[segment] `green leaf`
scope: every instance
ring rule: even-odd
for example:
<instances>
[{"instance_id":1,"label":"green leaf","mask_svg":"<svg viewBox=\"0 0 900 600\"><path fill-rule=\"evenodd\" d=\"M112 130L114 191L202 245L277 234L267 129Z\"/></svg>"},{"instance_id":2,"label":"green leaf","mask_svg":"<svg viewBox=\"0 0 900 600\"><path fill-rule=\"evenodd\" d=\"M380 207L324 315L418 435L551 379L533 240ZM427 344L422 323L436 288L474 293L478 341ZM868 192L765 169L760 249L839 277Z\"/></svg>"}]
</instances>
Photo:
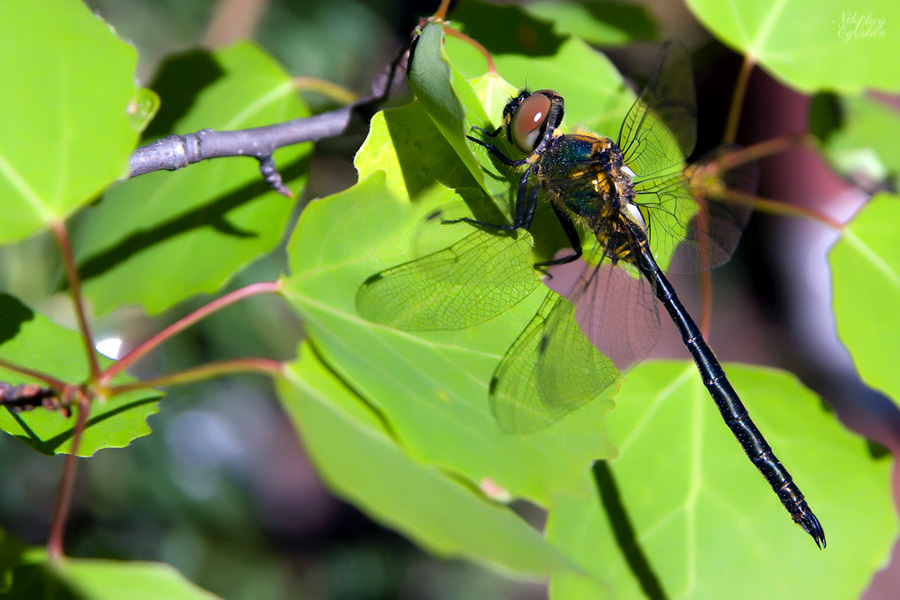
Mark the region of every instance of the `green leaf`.
<instances>
[{"instance_id":1,"label":"green leaf","mask_svg":"<svg viewBox=\"0 0 900 600\"><path fill-rule=\"evenodd\" d=\"M900 138L900 111L879 100L867 97L843 97L821 94L814 97L810 106L810 130L820 141L820 150L836 172L869 188L882 185L894 190L900 182L900 154L893 140Z\"/></svg>"},{"instance_id":2,"label":"green leaf","mask_svg":"<svg viewBox=\"0 0 900 600\"><path fill-rule=\"evenodd\" d=\"M554 31L551 24L528 13L520 7L511 4L499 5L469 0L461 3L451 14L451 25L483 44L495 59L500 55L508 54L523 55L533 58L551 56L557 53L559 46L564 40L563 36ZM484 57L480 62L484 70Z\"/></svg>"},{"instance_id":3,"label":"green leaf","mask_svg":"<svg viewBox=\"0 0 900 600\"><path fill-rule=\"evenodd\" d=\"M135 561L126 562L109 560L68 558L55 562L49 561L44 550L36 549L27 553L13 571L13 586L7 597L11 600L41 598L48 599L89 598L93 600L118 600L125 598L136 600L147 600L163 598L170 600L214 600L216 596L196 586L184 578L177 570L166 564Z\"/></svg>"},{"instance_id":4,"label":"green leaf","mask_svg":"<svg viewBox=\"0 0 900 600\"><path fill-rule=\"evenodd\" d=\"M438 23L429 23L422 32L411 54L409 73L410 86L440 132L457 153L475 179L489 193L493 193L485 179L482 169L470 148L466 136L470 129L469 120L479 123L487 122L487 117L473 89L448 60L443 50L443 26Z\"/></svg>"},{"instance_id":5,"label":"green leaf","mask_svg":"<svg viewBox=\"0 0 900 600\"><path fill-rule=\"evenodd\" d=\"M99 315L124 304L139 303L153 315L197 293L214 293L249 263L274 247L280 239L293 203L270 188L261 178L258 162L251 158L235 157L206 161L175 172L156 172L124 182L110 191L99 205L84 212L73 237L85 294L91 298ZM306 109L297 97L290 76L262 50L247 41L191 60L202 65L200 72L215 78L212 82L186 67L180 71L184 86L196 86L198 81L204 83L189 111L172 125L177 133L187 133L207 128L231 130L267 125L307 115ZM278 149L274 158L286 183L297 192L305 181L311 144L306 144Z\"/></svg>"},{"instance_id":6,"label":"green leaf","mask_svg":"<svg viewBox=\"0 0 900 600\"><path fill-rule=\"evenodd\" d=\"M138 88L135 100L129 107L129 115L133 129L137 133L142 133L158 112L160 107L160 99L157 93L150 89L146 88Z\"/></svg>"},{"instance_id":7,"label":"green leaf","mask_svg":"<svg viewBox=\"0 0 900 600\"><path fill-rule=\"evenodd\" d=\"M308 344L301 347L299 360L292 364L286 378L278 382L278 389L286 410L299 432L306 448L319 473L336 493L368 513L371 517L396 530L433 552L445 556L465 556L521 573L543 574L578 571L576 567L511 510L435 466L424 464L410 456L391 436L377 413L329 371Z\"/></svg>"},{"instance_id":8,"label":"green leaf","mask_svg":"<svg viewBox=\"0 0 900 600\"><path fill-rule=\"evenodd\" d=\"M342 193L310 204L302 215L289 248L292 276L286 280L285 297L301 316L324 361L374 406L412 457L462 475L472 482L490 481L517 497L526 497L546 506L555 491L585 489L584 468L591 458L608 455L600 420L610 405L600 400L579 411L577 418L565 417L559 425L529 436L512 436L501 432L488 408L488 386L493 372L503 354L539 306L543 294L540 289L505 314L478 327L454 331L408 333L373 325L358 315L354 300L362 283L373 274L415 257L421 235L435 249L446 246L446 237L436 241L422 235L422 224L429 212L462 202L460 197L439 184L420 194L412 207L395 199L379 172ZM472 230L437 226L439 234L463 236ZM386 132L372 131L373 136L386 136Z\"/></svg>"},{"instance_id":9,"label":"green leaf","mask_svg":"<svg viewBox=\"0 0 900 600\"><path fill-rule=\"evenodd\" d=\"M569 35L576 36L592 44L604 46L614 46L625 45L633 42L658 39L659 32L646 7L630 5L618 2L597 1L588 3L578 2L554 2L545 0L528 4L522 7L525 11L539 19L552 22L554 33L561 35Z\"/></svg>"},{"instance_id":10,"label":"green leaf","mask_svg":"<svg viewBox=\"0 0 900 600\"><path fill-rule=\"evenodd\" d=\"M136 50L115 36L111 29L80 2L68 0L49 0L40 2L0 2L0 68L8 88L0 97L0 113L4 116L0 131L0 222L0 244L18 241L45 227L50 222L63 219L91 200L113 181L127 173L129 154L138 139L130 121L129 110L135 101Z\"/></svg>"},{"instance_id":11,"label":"green leaf","mask_svg":"<svg viewBox=\"0 0 900 600\"><path fill-rule=\"evenodd\" d=\"M497 69L505 81L509 81L516 90L527 87L531 89L550 88L561 94L565 100L565 122L569 128L586 128L599 134L616 138L625 115L634 100L634 94L627 88L621 75L607 57L593 49L580 39L572 38L560 43L557 53L549 56L530 57L519 54L494 56ZM467 44L455 38L446 38L446 51L460 72L471 78L481 77L485 72L484 59ZM500 124L501 113L494 106L488 117L494 128Z\"/></svg>"},{"instance_id":12,"label":"green leaf","mask_svg":"<svg viewBox=\"0 0 900 600\"><path fill-rule=\"evenodd\" d=\"M79 334L64 328L36 313L11 296L0 294L0 358L53 376L66 382L81 382L87 380L88 368L83 340ZM135 439L151 433L146 419L158 411L159 392L133 391L115 397L103 403L95 401L76 454L86 458L101 449L126 447ZM14 412L6 408L0 408L0 429L24 442L39 452L46 454L71 453L71 442L76 421L75 415L68 418L57 412L39 408L25 412ZM19 373L0 368L0 380L16 385L20 383L37 383L32 379ZM133 381L129 376L119 376L114 383ZM101 359L101 367L110 365L112 361Z\"/></svg>"},{"instance_id":13,"label":"green leaf","mask_svg":"<svg viewBox=\"0 0 900 600\"><path fill-rule=\"evenodd\" d=\"M6 531L0 530L0 594L5 594L9 592L12 585L12 571L14 567L19 561L26 548L26 544L22 541L14 536L7 533Z\"/></svg>"},{"instance_id":14,"label":"green leaf","mask_svg":"<svg viewBox=\"0 0 900 600\"><path fill-rule=\"evenodd\" d=\"M728 373L751 415L797 483L826 531L828 547L820 552L807 534L793 523L768 485L756 472L721 419L692 364L653 361L634 368L616 400L617 407L607 419L610 434L619 444L619 458L595 466L598 498L559 497L548 520L548 539L571 552L592 578L562 575L553 579L550 596L564 599L596 598L600 590L608 597L729 598L857 598L868 585L872 573L886 563L899 528L890 496L891 462L886 454L874 458L866 441L847 432L792 375L769 369L729 365Z\"/></svg>"},{"instance_id":15,"label":"green leaf","mask_svg":"<svg viewBox=\"0 0 900 600\"><path fill-rule=\"evenodd\" d=\"M438 181L451 188L475 188L478 184L451 146L436 128L420 103L416 102L408 105L381 111L374 116L370 125L370 134L357 153L354 163L362 180L377 172L381 172L386 178L386 183L392 194L399 198L414 198Z\"/></svg>"},{"instance_id":16,"label":"green leaf","mask_svg":"<svg viewBox=\"0 0 900 600\"><path fill-rule=\"evenodd\" d=\"M839 336L849 351L861 376L866 383L890 396L895 402L900 403L900 370L896 368L895 349L900 329L900 315L896 309L900 304L900 246L897 242L897 224L900 220L899 196L880 194L871 200L845 228L841 238L828 255L833 274L834 310Z\"/></svg>"},{"instance_id":17,"label":"green leaf","mask_svg":"<svg viewBox=\"0 0 900 600\"><path fill-rule=\"evenodd\" d=\"M900 91L900 47L890 32L900 20L900 4L891 0L866 0L849 4L843 0L823 0L816 2L776 0L734 0L725 3L714 0L689 0L687 4L699 21L727 44L754 60L780 81L802 92L832 91L855 95L868 88L892 92Z\"/></svg>"}]
</instances>

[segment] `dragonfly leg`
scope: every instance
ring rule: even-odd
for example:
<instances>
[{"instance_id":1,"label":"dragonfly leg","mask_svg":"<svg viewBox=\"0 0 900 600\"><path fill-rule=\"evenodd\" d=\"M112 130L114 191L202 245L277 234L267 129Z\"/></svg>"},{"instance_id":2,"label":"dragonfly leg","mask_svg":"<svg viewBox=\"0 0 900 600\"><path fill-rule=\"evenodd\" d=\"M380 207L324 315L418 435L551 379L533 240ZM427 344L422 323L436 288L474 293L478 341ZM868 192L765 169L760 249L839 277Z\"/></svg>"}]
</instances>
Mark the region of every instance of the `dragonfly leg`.
<instances>
[{"instance_id":1,"label":"dragonfly leg","mask_svg":"<svg viewBox=\"0 0 900 600\"><path fill-rule=\"evenodd\" d=\"M528 162L528 157L518 160L514 160L505 155L502 151L495 146L477 138L469 135L466 135L467 139L485 148L500 161L507 166L516 167L522 166ZM490 136L490 133L484 132Z\"/></svg>"},{"instance_id":2,"label":"dragonfly leg","mask_svg":"<svg viewBox=\"0 0 900 600\"><path fill-rule=\"evenodd\" d=\"M551 205L572 247L573 253L553 260L535 263L535 268L546 267L569 263L574 261L581 257L583 253L580 237L574 224L568 214L557 206L556 202L550 202Z\"/></svg>"},{"instance_id":3,"label":"dragonfly leg","mask_svg":"<svg viewBox=\"0 0 900 600\"><path fill-rule=\"evenodd\" d=\"M492 132L478 126L474 126L470 129L473 131L478 131L489 137L495 137L503 130L503 126L498 127ZM479 140L474 140L477 141Z\"/></svg>"},{"instance_id":4,"label":"dragonfly leg","mask_svg":"<svg viewBox=\"0 0 900 600\"><path fill-rule=\"evenodd\" d=\"M442 224L449 224L463 222L492 229L509 231L519 229L530 229L536 209L538 189L536 186L528 190L528 182L530 175L530 168L522 176L517 194L514 219L512 224L498 224L481 221L467 217L450 220L442 220Z\"/></svg>"}]
</instances>

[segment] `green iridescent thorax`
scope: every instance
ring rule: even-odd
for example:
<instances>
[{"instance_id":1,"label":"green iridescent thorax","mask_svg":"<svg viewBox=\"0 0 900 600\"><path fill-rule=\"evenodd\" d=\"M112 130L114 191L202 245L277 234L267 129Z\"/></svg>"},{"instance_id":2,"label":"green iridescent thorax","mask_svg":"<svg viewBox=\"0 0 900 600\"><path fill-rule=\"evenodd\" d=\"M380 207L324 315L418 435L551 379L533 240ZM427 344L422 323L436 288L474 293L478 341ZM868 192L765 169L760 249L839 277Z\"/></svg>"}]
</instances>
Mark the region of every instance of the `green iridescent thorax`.
<instances>
[{"instance_id":1,"label":"green iridescent thorax","mask_svg":"<svg viewBox=\"0 0 900 600\"><path fill-rule=\"evenodd\" d=\"M591 225L607 219L611 215L619 212L625 203L633 201L635 196L631 177L623 168L622 154L617 145L609 138L583 134L572 134L555 137L541 155L535 170L542 187L557 205L567 210L592 229Z\"/></svg>"}]
</instances>

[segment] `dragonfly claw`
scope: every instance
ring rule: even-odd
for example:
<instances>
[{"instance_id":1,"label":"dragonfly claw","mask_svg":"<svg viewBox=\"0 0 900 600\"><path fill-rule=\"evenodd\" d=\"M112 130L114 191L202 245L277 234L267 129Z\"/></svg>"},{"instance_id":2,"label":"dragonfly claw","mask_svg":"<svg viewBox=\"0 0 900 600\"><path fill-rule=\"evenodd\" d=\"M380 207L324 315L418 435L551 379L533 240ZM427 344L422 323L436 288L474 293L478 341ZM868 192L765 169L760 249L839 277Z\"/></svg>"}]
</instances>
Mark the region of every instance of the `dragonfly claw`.
<instances>
[{"instance_id":1,"label":"dragonfly claw","mask_svg":"<svg viewBox=\"0 0 900 600\"><path fill-rule=\"evenodd\" d=\"M824 531L816 516L811 511L801 514L796 521L814 540L820 549L824 549L826 546L826 540Z\"/></svg>"}]
</instances>

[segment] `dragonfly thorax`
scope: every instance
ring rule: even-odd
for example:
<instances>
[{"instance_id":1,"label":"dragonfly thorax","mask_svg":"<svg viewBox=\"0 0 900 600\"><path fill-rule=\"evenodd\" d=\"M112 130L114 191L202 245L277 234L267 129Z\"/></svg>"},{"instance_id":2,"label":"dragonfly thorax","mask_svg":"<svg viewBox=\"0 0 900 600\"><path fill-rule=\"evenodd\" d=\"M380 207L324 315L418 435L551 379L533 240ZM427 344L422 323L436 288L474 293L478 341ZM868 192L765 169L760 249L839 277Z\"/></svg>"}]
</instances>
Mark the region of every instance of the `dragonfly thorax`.
<instances>
[{"instance_id":1,"label":"dragonfly thorax","mask_svg":"<svg viewBox=\"0 0 900 600\"><path fill-rule=\"evenodd\" d=\"M611 139L588 134L569 134L553 138L543 152L540 160L533 166L533 174L553 202L591 230L596 232L600 225L621 214L625 207L636 199L631 173L624 165L621 150Z\"/></svg>"}]
</instances>

